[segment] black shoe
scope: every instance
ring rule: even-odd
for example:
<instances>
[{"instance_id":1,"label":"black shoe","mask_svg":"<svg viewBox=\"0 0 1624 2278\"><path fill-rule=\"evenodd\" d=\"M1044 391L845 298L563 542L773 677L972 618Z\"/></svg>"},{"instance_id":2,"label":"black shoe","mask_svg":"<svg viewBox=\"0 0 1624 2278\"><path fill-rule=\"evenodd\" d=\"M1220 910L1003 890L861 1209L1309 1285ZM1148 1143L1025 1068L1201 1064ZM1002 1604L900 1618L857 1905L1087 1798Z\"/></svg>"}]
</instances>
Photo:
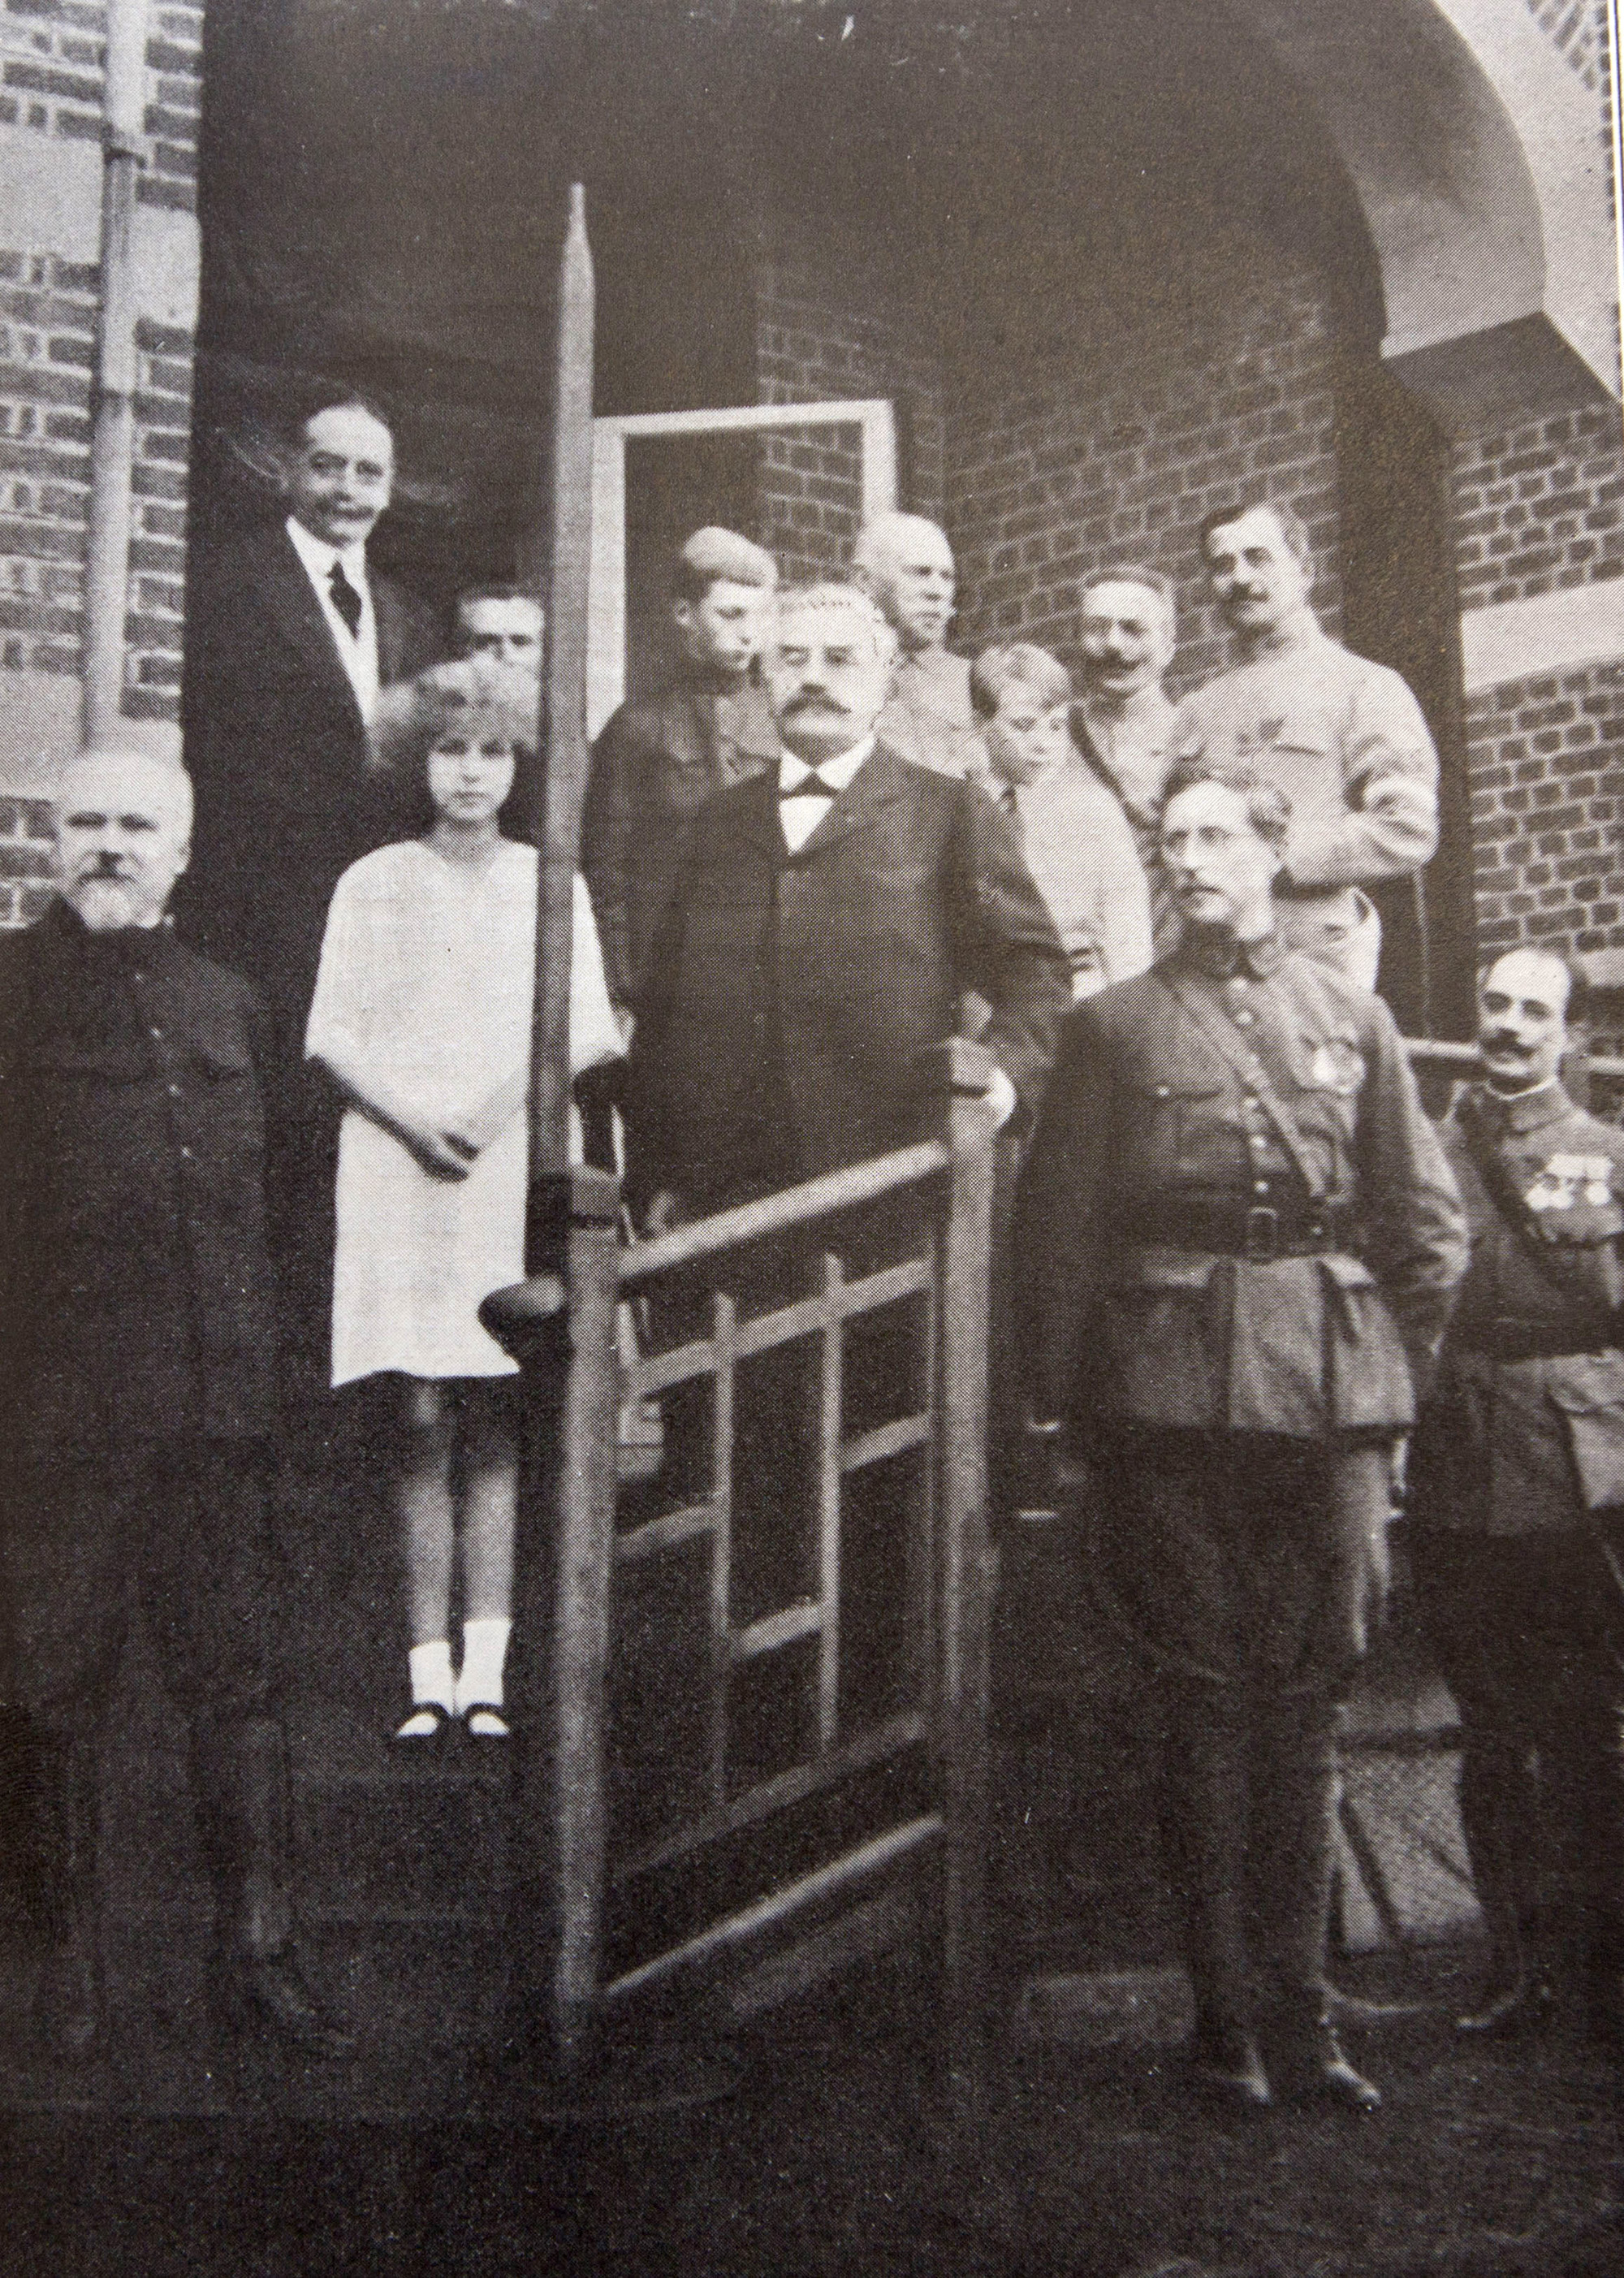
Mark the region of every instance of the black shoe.
<instances>
[{"instance_id":1,"label":"black shoe","mask_svg":"<svg viewBox=\"0 0 1624 2278\"><path fill-rule=\"evenodd\" d=\"M294 1949L290 1945L267 1956L234 1953L221 1958L219 1964L222 2001L227 2022L238 2031L255 2030L274 2038L291 2050L322 2060L339 2060L354 2053L357 2039L352 2030L322 2008L305 1980Z\"/></svg>"},{"instance_id":2,"label":"black shoe","mask_svg":"<svg viewBox=\"0 0 1624 2278\"><path fill-rule=\"evenodd\" d=\"M1205 2098L1235 2111L1257 2112L1269 2108L1273 2102L1271 2085L1255 2042L1250 2034L1237 2027L1198 2031L1190 2049L1190 2075L1193 2085Z\"/></svg>"},{"instance_id":3,"label":"black shoe","mask_svg":"<svg viewBox=\"0 0 1624 2278\"><path fill-rule=\"evenodd\" d=\"M1273 2060L1275 2076L1284 2094L1293 2103L1326 2105L1351 2113L1370 2114L1381 2107L1382 2091L1349 2062L1330 2027L1325 2023L1300 2042L1294 2041Z\"/></svg>"},{"instance_id":4,"label":"black shoe","mask_svg":"<svg viewBox=\"0 0 1624 2278\"><path fill-rule=\"evenodd\" d=\"M1542 1976L1520 1974L1510 1983L1490 1986L1476 2007L1455 2018L1456 2032L1485 2038L1513 2037L1549 2020L1554 1996L1550 1983Z\"/></svg>"}]
</instances>

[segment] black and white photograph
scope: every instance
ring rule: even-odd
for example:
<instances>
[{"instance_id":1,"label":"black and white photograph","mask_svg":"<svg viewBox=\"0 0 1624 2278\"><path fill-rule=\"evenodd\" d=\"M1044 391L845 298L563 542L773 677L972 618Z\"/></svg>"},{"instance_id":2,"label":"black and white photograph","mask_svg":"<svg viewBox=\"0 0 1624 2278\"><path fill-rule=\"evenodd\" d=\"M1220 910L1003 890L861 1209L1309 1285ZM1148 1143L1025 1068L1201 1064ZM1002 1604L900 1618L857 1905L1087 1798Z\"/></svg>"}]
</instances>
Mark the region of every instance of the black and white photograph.
<instances>
[{"instance_id":1,"label":"black and white photograph","mask_svg":"<svg viewBox=\"0 0 1624 2278\"><path fill-rule=\"evenodd\" d=\"M0 0L0 2278L1610 2278L1624 2263L1624 462L1617 0Z\"/></svg>"}]
</instances>

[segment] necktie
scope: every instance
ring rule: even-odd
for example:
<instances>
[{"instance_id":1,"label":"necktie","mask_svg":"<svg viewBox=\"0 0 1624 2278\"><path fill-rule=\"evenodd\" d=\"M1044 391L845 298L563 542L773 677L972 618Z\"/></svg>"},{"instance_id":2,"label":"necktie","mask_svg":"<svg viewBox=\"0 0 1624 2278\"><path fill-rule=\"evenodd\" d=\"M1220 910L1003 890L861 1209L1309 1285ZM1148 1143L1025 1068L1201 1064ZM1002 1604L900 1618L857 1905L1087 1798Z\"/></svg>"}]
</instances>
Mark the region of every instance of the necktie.
<instances>
[{"instance_id":1,"label":"necktie","mask_svg":"<svg viewBox=\"0 0 1624 2278\"><path fill-rule=\"evenodd\" d=\"M840 786L826 778L816 768L806 769L798 780L791 784L785 784L782 778L778 795L781 800L808 797L819 797L831 801L839 795Z\"/></svg>"},{"instance_id":2,"label":"necktie","mask_svg":"<svg viewBox=\"0 0 1624 2278\"><path fill-rule=\"evenodd\" d=\"M331 571L330 590L333 604L353 638L359 636L362 613L362 597L347 577L341 562L335 558Z\"/></svg>"}]
</instances>

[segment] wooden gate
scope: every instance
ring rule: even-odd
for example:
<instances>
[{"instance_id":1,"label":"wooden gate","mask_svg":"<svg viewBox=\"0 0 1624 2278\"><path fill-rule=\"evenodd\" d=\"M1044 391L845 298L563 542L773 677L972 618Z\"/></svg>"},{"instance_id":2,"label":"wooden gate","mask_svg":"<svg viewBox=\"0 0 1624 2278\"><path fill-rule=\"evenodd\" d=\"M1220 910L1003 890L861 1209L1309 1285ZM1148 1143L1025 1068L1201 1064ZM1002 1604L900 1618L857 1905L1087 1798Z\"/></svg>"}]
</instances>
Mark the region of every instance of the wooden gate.
<instances>
[{"instance_id":1,"label":"wooden gate","mask_svg":"<svg viewBox=\"0 0 1624 2278\"><path fill-rule=\"evenodd\" d=\"M491 1320L526 1364L531 1403L553 1456L528 1558L543 1746L533 1754L520 1820L535 1930L529 1980L565 2067L580 2062L600 2022L652 1992L788 1984L854 1946L900 1938L938 1967L945 2052L957 2107L975 2103L982 2029L984 1803L989 1555L986 1526L987 1265L994 1150L985 1052L957 1040L929 1057L933 1138L627 1248L617 1242L614 1182L578 1177L562 1287L541 1277L490 1302ZM660 1480L617 1479L615 1419L628 1403L659 1402L665 1424ZM616 1312L631 1303L644 1325L637 1357L617 1351ZM550 1354L544 1322L560 1302L568 1320L568 1352Z\"/></svg>"}]
</instances>

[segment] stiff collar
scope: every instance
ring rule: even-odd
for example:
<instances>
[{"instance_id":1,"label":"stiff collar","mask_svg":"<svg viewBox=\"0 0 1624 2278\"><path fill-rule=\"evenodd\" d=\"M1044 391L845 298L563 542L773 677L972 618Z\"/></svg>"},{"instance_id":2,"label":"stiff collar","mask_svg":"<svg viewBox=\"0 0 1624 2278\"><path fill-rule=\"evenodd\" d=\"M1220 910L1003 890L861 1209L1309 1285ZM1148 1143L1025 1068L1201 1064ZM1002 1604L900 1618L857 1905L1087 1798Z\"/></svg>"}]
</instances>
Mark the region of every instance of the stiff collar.
<instances>
[{"instance_id":1,"label":"stiff collar","mask_svg":"<svg viewBox=\"0 0 1624 2278\"><path fill-rule=\"evenodd\" d=\"M1271 932L1245 944L1224 928L1186 925L1177 955L1178 959L1209 978L1224 982L1239 976L1264 981L1277 972L1287 952L1277 934Z\"/></svg>"},{"instance_id":2,"label":"stiff collar","mask_svg":"<svg viewBox=\"0 0 1624 2278\"><path fill-rule=\"evenodd\" d=\"M1496 1135L1521 1135L1571 1116L1576 1111L1560 1080L1554 1078L1537 1088L1509 1095L1499 1093L1485 1083L1473 1084L1468 1093L1473 1111L1482 1124Z\"/></svg>"},{"instance_id":3,"label":"stiff collar","mask_svg":"<svg viewBox=\"0 0 1624 2278\"><path fill-rule=\"evenodd\" d=\"M815 768L787 751L780 754L780 791L791 795L798 785L815 772L826 782L842 791L848 787L875 747L876 738L873 733L835 759L823 761Z\"/></svg>"},{"instance_id":4,"label":"stiff collar","mask_svg":"<svg viewBox=\"0 0 1624 2278\"><path fill-rule=\"evenodd\" d=\"M323 541L290 514L285 524L289 538L310 577L324 585L330 582L334 564L342 563L347 578L361 592L365 592L367 573L364 540L342 549Z\"/></svg>"}]
</instances>

